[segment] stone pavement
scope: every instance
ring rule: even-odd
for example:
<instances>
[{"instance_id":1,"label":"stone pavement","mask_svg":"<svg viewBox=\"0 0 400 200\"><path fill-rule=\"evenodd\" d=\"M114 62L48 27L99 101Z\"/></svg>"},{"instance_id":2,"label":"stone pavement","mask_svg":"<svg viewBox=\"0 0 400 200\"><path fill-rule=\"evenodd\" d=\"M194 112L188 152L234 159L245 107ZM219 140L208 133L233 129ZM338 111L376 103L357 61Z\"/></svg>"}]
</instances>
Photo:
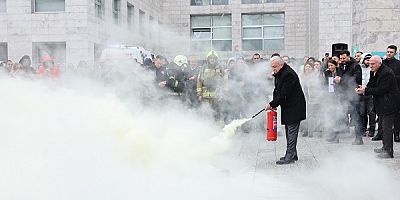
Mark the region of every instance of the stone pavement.
<instances>
[{"instance_id":1,"label":"stone pavement","mask_svg":"<svg viewBox=\"0 0 400 200\"><path fill-rule=\"evenodd\" d=\"M382 141L371 141L371 137L363 137L364 145L354 145L350 144L354 141L354 136L350 134L341 135L340 143L336 144L332 144L326 141L327 136L323 137L322 133L314 133L314 137L302 137L300 132L297 145L299 159L300 160L293 164L280 166L275 165L275 161L285 154L286 146L285 136L280 134L276 142L265 141L265 133L258 131L259 132L245 133L238 132L235 136L233 147L229 154L235 156L236 156L247 163L251 163L247 171L255 177L260 173L268 172L275 175L284 174L286 173L288 169L296 169L300 170L305 169L318 169L320 165L321 160L328 157L342 154L348 152L363 153L372 157L370 158L375 158L374 148L378 148L382 146ZM393 173L400 179L400 143L394 143L394 159L376 159L377 163L382 163L390 169L392 169Z\"/></svg>"}]
</instances>

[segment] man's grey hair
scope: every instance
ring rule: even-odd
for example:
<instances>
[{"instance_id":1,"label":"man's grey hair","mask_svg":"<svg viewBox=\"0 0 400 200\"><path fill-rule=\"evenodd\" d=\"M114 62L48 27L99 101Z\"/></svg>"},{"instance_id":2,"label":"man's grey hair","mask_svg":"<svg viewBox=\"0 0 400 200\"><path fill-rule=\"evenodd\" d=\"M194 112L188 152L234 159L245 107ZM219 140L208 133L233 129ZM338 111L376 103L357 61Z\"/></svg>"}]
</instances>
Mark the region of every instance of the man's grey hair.
<instances>
[{"instance_id":1,"label":"man's grey hair","mask_svg":"<svg viewBox=\"0 0 400 200\"><path fill-rule=\"evenodd\" d=\"M276 62L281 65L284 65L285 62L284 61L281 57L277 56L273 56L270 60L270 62Z\"/></svg>"},{"instance_id":2,"label":"man's grey hair","mask_svg":"<svg viewBox=\"0 0 400 200\"><path fill-rule=\"evenodd\" d=\"M379 61L380 64L382 64L382 58L379 56L374 55L374 56L371 57L370 60L372 59L373 60Z\"/></svg>"}]
</instances>

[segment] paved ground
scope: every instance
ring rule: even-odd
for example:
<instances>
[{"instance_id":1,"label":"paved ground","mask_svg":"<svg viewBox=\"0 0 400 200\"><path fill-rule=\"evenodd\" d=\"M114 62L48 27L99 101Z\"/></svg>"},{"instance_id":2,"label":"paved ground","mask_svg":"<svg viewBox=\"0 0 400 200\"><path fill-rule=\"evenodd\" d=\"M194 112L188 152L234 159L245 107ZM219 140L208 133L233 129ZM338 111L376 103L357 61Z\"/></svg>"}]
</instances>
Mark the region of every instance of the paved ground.
<instances>
[{"instance_id":1,"label":"paved ground","mask_svg":"<svg viewBox=\"0 0 400 200\"><path fill-rule=\"evenodd\" d=\"M398 192L400 188L400 143L394 143L395 159L378 159L372 149L382 147L381 141L372 142L370 137L364 137L364 145L352 145L354 138L350 134L342 135L340 143L336 144L327 143L326 137L316 135L312 138L299 136L298 145L299 161L293 164L279 166L275 164L276 160L283 156L286 148L286 142L284 136L278 136L277 142L269 142L265 140L265 134L261 132L254 132L250 133L236 133L232 150L228 153L230 158L233 157L237 160L244 161L245 166L237 167L235 162L219 165L227 172L235 175L240 174L258 186L265 188L265 193L260 195L259 199L297 199L301 200L326 199L391 199L395 200L400 199Z\"/></svg>"},{"instance_id":2,"label":"paved ground","mask_svg":"<svg viewBox=\"0 0 400 200\"><path fill-rule=\"evenodd\" d=\"M378 148L382 146L382 141L371 141L370 137L363 137L364 145L354 145L350 144L354 141L354 136L350 134L341 135L340 143L336 144L332 144L326 141L326 136L322 135L322 133L315 133L313 138L303 137L299 133L298 144L298 149L299 161L293 164L281 166L275 164L276 160L283 156L286 149L286 145L285 136L279 135L277 142L270 142L265 140L265 133L259 132L253 132L251 133L237 133L235 137L234 147L229 154L236 156L248 163L252 163L251 168L247 169L256 178L257 174L266 172L277 175L286 173L290 169L314 169L318 169L323 161L330 157L340 157L341 155L353 153L357 155L359 153L368 156L378 163L383 165L392 170L394 175L400 178L400 143L394 143L395 159L378 159L373 151L374 148Z\"/></svg>"}]
</instances>

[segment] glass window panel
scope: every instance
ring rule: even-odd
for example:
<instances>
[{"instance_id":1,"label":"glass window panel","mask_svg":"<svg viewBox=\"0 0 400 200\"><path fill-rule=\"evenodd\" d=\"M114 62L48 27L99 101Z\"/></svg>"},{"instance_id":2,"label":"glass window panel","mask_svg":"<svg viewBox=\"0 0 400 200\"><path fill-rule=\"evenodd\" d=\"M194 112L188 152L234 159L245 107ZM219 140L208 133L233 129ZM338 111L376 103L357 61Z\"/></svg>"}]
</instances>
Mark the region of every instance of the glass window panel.
<instances>
[{"instance_id":1,"label":"glass window panel","mask_svg":"<svg viewBox=\"0 0 400 200\"><path fill-rule=\"evenodd\" d=\"M248 28L243 28L243 38L261 38L262 36L262 28L260 27L250 27L252 28L246 27Z\"/></svg>"},{"instance_id":2,"label":"glass window panel","mask_svg":"<svg viewBox=\"0 0 400 200\"><path fill-rule=\"evenodd\" d=\"M193 40L206 39L211 39L211 28L205 28L201 29L193 29L192 32L192 38Z\"/></svg>"},{"instance_id":3,"label":"glass window panel","mask_svg":"<svg viewBox=\"0 0 400 200\"><path fill-rule=\"evenodd\" d=\"M212 0L212 5L228 5L229 4L229 0Z\"/></svg>"},{"instance_id":4,"label":"glass window panel","mask_svg":"<svg viewBox=\"0 0 400 200\"><path fill-rule=\"evenodd\" d=\"M213 39L228 39L232 38L232 30L229 26L229 28L214 28L213 31Z\"/></svg>"},{"instance_id":5,"label":"glass window panel","mask_svg":"<svg viewBox=\"0 0 400 200\"><path fill-rule=\"evenodd\" d=\"M262 50L263 46L262 45L262 40L260 39L255 39L253 40L243 40L242 43L243 50L247 51L258 50Z\"/></svg>"},{"instance_id":6,"label":"glass window panel","mask_svg":"<svg viewBox=\"0 0 400 200\"><path fill-rule=\"evenodd\" d=\"M96 17L103 19L101 18L103 18L104 10L104 0L95 0L95 13Z\"/></svg>"},{"instance_id":7,"label":"glass window panel","mask_svg":"<svg viewBox=\"0 0 400 200\"><path fill-rule=\"evenodd\" d=\"M50 12L65 11L65 0L35 0L35 12Z\"/></svg>"},{"instance_id":8,"label":"glass window panel","mask_svg":"<svg viewBox=\"0 0 400 200\"><path fill-rule=\"evenodd\" d=\"M264 27L264 38L269 38L284 37L284 27Z\"/></svg>"},{"instance_id":9,"label":"glass window panel","mask_svg":"<svg viewBox=\"0 0 400 200\"><path fill-rule=\"evenodd\" d=\"M242 0L242 4L257 4L262 2L262 0Z\"/></svg>"},{"instance_id":10,"label":"glass window panel","mask_svg":"<svg viewBox=\"0 0 400 200\"><path fill-rule=\"evenodd\" d=\"M210 4L210 0L191 0L191 5L194 6L211 5Z\"/></svg>"},{"instance_id":11,"label":"glass window panel","mask_svg":"<svg viewBox=\"0 0 400 200\"><path fill-rule=\"evenodd\" d=\"M211 40L205 40L203 41L192 41L192 50L197 51L206 51L211 49Z\"/></svg>"},{"instance_id":12,"label":"glass window panel","mask_svg":"<svg viewBox=\"0 0 400 200\"><path fill-rule=\"evenodd\" d=\"M218 51L231 51L232 49L232 40L215 40L213 41L212 42L212 49Z\"/></svg>"},{"instance_id":13,"label":"glass window panel","mask_svg":"<svg viewBox=\"0 0 400 200\"><path fill-rule=\"evenodd\" d=\"M272 40L264 40L264 50L280 50L284 49L284 39L276 39Z\"/></svg>"},{"instance_id":14,"label":"glass window panel","mask_svg":"<svg viewBox=\"0 0 400 200\"><path fill-rule=\"evenodd\" d=\"M191 26L194 27L211 27L211 16L192 16L191 19Z\"/></svg>"},{"instance_id":15,"label":"glass window panel","mask_svg":"<svg viewBox=\"0 0 400 200\"><path fill-rule=\"evenodd\" d=\"M222 15L220 16L213 16L213 26L231 26L232 24L231 19L231 15Z\"/></svg>"},{"instance_id":16,"label":"glass window panel","mask_svg":"<svg viewBox=\"0 0 400 200\"><path fill-rule=\"evenodd\" d=\"M6 0L0 0L0 13L6 12Z\"/></svg>"},{"instance_id":17,"label":"glass window panel","mask_svg":"<svg viewBox=\"0 0 400 200\"><path fill-rule=\"evenodd\" d=\"M284 0L264 0L265 3L280 3L284 2Z\"/></svg>"},{"instance_id":18,"label":"glass window panel","mask_svg":"<svg viewBox=\"0 0 400 200\"><path fill-rule=\"evenodd\" d=\"M242 15L242 26L257 25L261 25L262 23L262 15Z\"/></svg>"},{"instance_id":19,"label":"glass window panel","mask_svg":"<svg viewBox=\"0 0 400 200\"><path fill-rule=\"evenodd\" d=\"M266 25L275 25L284 24L284 14L264 14L263 17L263 24Z\"/></svg>"},{"instance_id":20,"label":"glass window panel","mask_svg":"<svg viewBox=\"0 0 400 200\"><path fill-rule=\"evenodd\" d=\"M132 5L133 4L127 3L127 22L129 27L130 27L131 29L134 24L134 6Z\"/></svg>"},{"instance_id":21,"label":"glass window panel","mask_svg":"<svg viewBox=\"0 0 400 200\"><path fill-rule=\"evenodd\" d=\"M0 45L0 63L2 62L6 62L8 59L8 50L7 43L5 43L1 42Z\"/></svg>"}]
</instances>

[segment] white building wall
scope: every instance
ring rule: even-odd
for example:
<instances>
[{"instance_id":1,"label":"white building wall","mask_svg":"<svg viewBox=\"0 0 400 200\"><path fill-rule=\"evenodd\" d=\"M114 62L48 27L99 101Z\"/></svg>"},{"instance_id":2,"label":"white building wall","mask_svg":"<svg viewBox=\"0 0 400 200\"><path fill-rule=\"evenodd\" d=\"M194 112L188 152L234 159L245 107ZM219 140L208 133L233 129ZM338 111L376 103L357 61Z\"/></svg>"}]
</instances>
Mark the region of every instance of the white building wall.
<instances>
[{"instance_id":1,"label":"white building wall","mask_svg":"<svg viewBox=\"0 0 400 200\"><path fill-rule=\"evenodd\" d=\"M352 37L353 39L352 30L352 1L346 0L320 0L319 5L319 56L323 56L325 52L332 52L332 48L331 45L335 43L345 43L349 45L350 50L352 46Z\"/></svg>"},{"instance_id":2,"label":"white building wall","mask_svg":"<svg viewBox=\"0 0 400 200\"><path fill-rule=\"evenodd\" d=\"M65 11L61 12L41 13L32 13L32 0L7 0L7 13L0 13L0 42L7 42L9 60L18 61L25 54L32 57L32 43L37 42L66 42L66 64L70 63L75 65L82 60L90 63L94 61L94 43L105 46L115 44L142 46L148 49L158 50L160 47L158 38L150 38L148 32L145 36L138 35L138 18L139 9L146 11L145 24L148 24L150 15L153 16L156 22L166 20L162 16L161 5L161 1L121 0L120 25L113 24L112 17L112 0L105 0L105 15L104 20L100 20L95 17L95 11L94 0L65 0ZM135 6L135 15L136 25L132 30L128 30L127 25L127 1Z\"/></svg>"}]
</instances>

